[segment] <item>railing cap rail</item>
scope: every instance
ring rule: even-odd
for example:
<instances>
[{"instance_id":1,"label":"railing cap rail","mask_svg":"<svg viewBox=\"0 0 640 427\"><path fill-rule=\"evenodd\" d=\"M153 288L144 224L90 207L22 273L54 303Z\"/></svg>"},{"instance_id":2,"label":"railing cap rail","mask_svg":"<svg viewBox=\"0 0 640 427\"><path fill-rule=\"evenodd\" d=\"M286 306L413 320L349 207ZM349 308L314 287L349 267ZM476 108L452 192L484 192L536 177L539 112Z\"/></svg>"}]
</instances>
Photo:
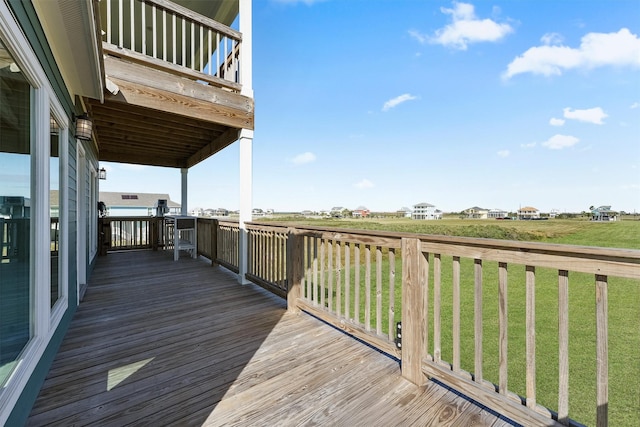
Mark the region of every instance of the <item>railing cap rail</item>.
<instances>
[{"instance_id":1,"label":"railing cap rail","mask_svg":"<svg viewBox=\"0 0 640 427\"><path fill-rule=\"evenodd\" d=\"M281 223L259 222L246 222L247 225L266 226L285 229L292 228L314 232L342 233L352 235L383 237L388 239L417 238L424 242L443 243L454 244L512 251L533 252L549 254L559 254L573 256L586 256L595 258L606 257L625 258L627 262L640 264L640 250L619 248L611 248L592 246L585 246L553 243L529 242L484 238L479 238L426 234L403 232L382 231L326 227L327 226L308 226L285 222Z\"/></svg>"}]
</instances>

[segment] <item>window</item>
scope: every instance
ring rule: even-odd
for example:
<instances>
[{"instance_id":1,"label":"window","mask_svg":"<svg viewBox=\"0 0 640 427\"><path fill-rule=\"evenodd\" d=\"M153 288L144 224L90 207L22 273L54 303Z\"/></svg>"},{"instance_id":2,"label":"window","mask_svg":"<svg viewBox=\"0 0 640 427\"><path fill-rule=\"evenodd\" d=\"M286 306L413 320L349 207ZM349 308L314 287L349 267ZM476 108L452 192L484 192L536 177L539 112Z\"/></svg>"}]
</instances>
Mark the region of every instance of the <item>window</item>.
<instances>
[{"instance_id":1,"label":"window","mask_svg":"<svg viewBox=\"0 0 640 427\"><path fill-rule=\"evenodd\" d=\"M0 384L4 383L20 360L20 355L34 333L33 318L33 299L34 287L31 273L34 260L31 249L33 228L31 222L31 201L34 194L32 160L32 95L33 89L4 44L0 39L0 97L2 104L0 111L0 238L1 248L0 271L0 360Z\"/></svg>"}]
</instances>

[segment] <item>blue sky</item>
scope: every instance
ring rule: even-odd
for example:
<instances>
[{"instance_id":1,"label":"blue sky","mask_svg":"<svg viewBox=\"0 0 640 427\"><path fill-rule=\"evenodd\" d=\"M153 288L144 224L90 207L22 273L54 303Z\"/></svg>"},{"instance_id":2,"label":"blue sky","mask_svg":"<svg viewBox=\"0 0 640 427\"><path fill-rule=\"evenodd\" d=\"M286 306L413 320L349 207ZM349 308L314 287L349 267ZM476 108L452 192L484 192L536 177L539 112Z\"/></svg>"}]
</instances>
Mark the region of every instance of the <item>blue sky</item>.
<instances>
[{"instance_id":1,"label":"blue sky","mask_svg":"<svg viewBox=\"0 0 640 427\"><path fill-rule=\"evenodd\" d=\"M279 211L320 210L342 205L351 209L363 205L374 211L393 211L425 201L448 213L476 206L514 211L520 206L533 206L541 210L582 211L593 205L611 205L614 210L640 211L640 1L482 1L460 2L424 0L257 0L253 2L254 82L256 117L253 159L254 207ZM189 207L239 208L239 150L236 144L189 170ZM145 179L140 180L140 167L104 163L109 171L108 180L100 182L103 191L168 192L173 200L180 201L180 173L176 170L144 168Z\"/></svg>"}]
</instances>

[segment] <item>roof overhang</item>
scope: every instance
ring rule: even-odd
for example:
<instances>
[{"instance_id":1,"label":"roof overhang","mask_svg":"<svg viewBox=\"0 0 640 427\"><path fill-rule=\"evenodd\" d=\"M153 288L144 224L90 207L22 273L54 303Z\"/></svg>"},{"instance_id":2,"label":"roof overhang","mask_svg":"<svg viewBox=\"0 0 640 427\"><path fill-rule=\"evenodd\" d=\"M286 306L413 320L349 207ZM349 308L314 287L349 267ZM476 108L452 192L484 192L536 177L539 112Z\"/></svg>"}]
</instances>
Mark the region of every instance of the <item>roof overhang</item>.
<instances>
[{"instance_id":1,"label":"roof overhang","mask_svg":"<svg viewBox=\"0 0 640 427\"><path fill-rule=\"evenodd\" d=\"M103 71L101 59L101 45L98 39L93 0L33 0L33 4L59 69L72 99L77 95L103 101Z\"/></svg>"}]
</instances>

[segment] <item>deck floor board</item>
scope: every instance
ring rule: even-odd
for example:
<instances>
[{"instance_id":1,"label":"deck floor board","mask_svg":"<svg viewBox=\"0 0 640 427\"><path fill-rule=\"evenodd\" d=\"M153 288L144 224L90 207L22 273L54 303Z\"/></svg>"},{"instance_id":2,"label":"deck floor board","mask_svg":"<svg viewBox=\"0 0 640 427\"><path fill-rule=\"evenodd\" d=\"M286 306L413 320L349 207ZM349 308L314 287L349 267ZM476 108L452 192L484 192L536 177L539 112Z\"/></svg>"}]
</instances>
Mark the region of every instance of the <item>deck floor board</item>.
<instances>
[{"instance_id":1,"label":"deck floor board","mask_svg":"<svg viewBox=\"0 0 640 427\"><path fill-rule=\"evenodd\" d=\"M416 387L400 377L399 363L305 313L287 313L285 301L256 286L238 284L235 275L220 267L212 268L206 261L181 258L175 263L170 252L141 251L113 253L98 260L84 300L76 313L31 413L27 425L99 425L103 426L144 425L191 425L195 426L252 425L435 425L509 426L504 419L437 383L429 381L425 387Z\"/></svg>"}]
</instances>

